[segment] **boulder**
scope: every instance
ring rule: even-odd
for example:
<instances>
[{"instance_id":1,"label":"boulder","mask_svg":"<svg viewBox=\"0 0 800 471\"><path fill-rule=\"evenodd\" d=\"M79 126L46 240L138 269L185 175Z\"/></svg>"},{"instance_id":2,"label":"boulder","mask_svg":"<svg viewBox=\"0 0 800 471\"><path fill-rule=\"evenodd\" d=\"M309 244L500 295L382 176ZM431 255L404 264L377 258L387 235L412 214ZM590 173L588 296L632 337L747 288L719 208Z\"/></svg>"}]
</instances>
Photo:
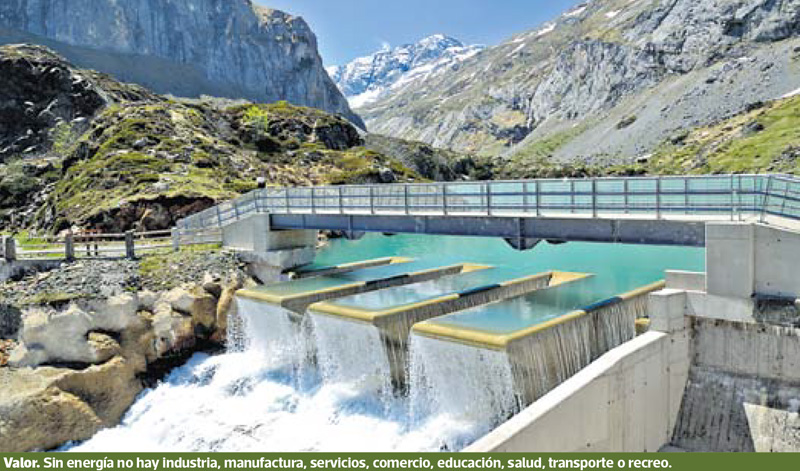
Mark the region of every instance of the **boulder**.
<instances>
[{"instance_id":1,"label":"boulder","mask_svg":"<svg viewBox=\"0 0 800 471\"><path fill-rule=\"evenodd\" d=\"M190 316L196 326L205 334L210 334L213 330L216 320L217 302L214 296L199 287L194 287L190 289L176 288L163 295L162 300L170 305L172 309L179 312Z\"/></svg>"},{"instance_id":2,"label":"boulder","mask_svg":"<svg viewBox=\"0 0 800 471\"><path fill-rule=\"evenodd\" d=\"M102 330L116 332L120 332L130 327L139 321L137 314L140 302L136 297L130 294L121 294L104 300L90 303L88 307L90 311L92 328L98 330Z\"/></svg>"},{"instance_id":3,"label":"boulder","mask_svg":"<svg viewBox=\"0 0 800 471\"><path fill-rule=\"evenodd\" d=\"M138 309L152 312L154 309L159 297L157 293L147 290L145 290L138 293L137 297L139 302Z\"/></svg>"},{"instance_id":4,"label":"boulder","mask_svg":"<svg viewBox=\"0 0 800 471\"><path fill-rule=\"evenodd\" d=\"M154 336L153 342L156 356L161 357L167 354L180 352L193 347L196 343L194 324L192 318L182 314L173 310L169 304L162 302L157 305L152 321L152 328Z\"/></svg>"},{"instance_id":5,"label":"boulder","mask_svg":"<svg viewBox=\"0 0 800 471\"><path fill-rule=\"evenodd\" d=\"M65 311L59 312L50 310L36 309L27 313L20 336L20 344L11 354L9 364L16 367L34 367L45 364L66 364L70 363L89 364L101 364L120 352L120 346L113 337L97 331L121 331L122 324L129 326L138 320L134 309L133 319L128 318L127 311L130 307L127 300L112 300L108 302L109 309L96 313L89 314L75 304L71 304Z\"/></svg>"},{"instance_id":6,"label":"boulder","mask_svg":"<svg viewBox=\"0 0 800 471\"><path fill-rule=\"evenodd\" d=\"M69 441L87 440L102 428L116 425L142 389L141 382L135 377L138 370L135 364L117 355L106 363L78 371L60 368L43 367L36 369L0 369L0 381L4 386L4 394L0 395L0 452L20 452L51 449Z\"/></svg>"},{"instance_id":7,"label":"boulder","mask_svg":"<svg viewBox=\"0 0 800 471\"><path fill-rule=\"evenodd\" d=\"M244 287L245 281L238 274L231 277L229 282L222 291L217 305L216 316L216 330L213 339L219 342L223 342L226 338L228 325L228 320L230 316L235 315L236 304L235 301L235 293Z\"/></svg>"}]
</instances>

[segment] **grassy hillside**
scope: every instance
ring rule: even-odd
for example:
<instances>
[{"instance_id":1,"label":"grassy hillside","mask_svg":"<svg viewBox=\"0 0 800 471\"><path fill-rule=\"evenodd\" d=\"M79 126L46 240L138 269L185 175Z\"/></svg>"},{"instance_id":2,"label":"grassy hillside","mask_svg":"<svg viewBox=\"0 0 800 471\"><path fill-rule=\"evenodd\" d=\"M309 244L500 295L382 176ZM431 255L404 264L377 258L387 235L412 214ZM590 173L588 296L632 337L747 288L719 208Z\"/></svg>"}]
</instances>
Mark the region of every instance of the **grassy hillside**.
<instances>
[{"instance_id":1,"label":"grassy hillside","mask_svg":"<svg viewBox=\"0 0 800 471\"><path fill-rule=\"evenodd\" d=\"M760 173L765 172L800 173L800 95L791 98L774 101L714 125L698 128L690 132L677 135L658 148L648 166L651 171L661 173Z\"/></svg>"},{"instance_id":2,"label":"grassy hillside","mask_svg":"<svg viewBox=\"0 0 800 471\"><path fill-rule=\"evenodd\" d=\"M358 130L344 117L286 103L254 104L217 99L177 100L153 94L137 86L120 83L107 76L75 68L50 50L39 46L0 46L0 197L0 228L34 228L57 231L73 226L116 232L131 229L160 229L170 227L180 218L263 185L286 186L359 183L384 183L425 180L420 174L388 155L366 147Z\"/></svg>"}]
</instances>

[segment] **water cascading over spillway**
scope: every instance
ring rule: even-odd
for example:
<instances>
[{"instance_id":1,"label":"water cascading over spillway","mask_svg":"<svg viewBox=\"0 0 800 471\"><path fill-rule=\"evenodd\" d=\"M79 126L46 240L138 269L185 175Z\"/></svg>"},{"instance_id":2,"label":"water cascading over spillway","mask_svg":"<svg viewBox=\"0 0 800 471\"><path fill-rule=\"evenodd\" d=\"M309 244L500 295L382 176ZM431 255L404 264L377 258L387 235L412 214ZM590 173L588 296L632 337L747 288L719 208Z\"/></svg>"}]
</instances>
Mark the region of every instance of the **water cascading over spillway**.
<instances>
[{"instance_id":1,"label":"water cascading over spillway","mask_svg":"<svg viewBox=\"0 0 800 471\"><path fill-rule=\"evenodd\" d=\"M71 451L120 452L184 452L391 451L426 451L459 450L481 436L488 428L483 424L442 414L429 414L410 424L407 398L383 394L391 389L383 381L389 377L384 355L377 355L380 340L375 332L351 331L344 326L330 325L323 320L318 327L328 335L319 340L321 366L305 360L298 369L298 360L308 357L309 345L297 342L308 327L297 322L287 312L268 303L241 298L236 300L236 310L229 320L230 347L227 353L215 356L197 354L186 365L175 370L157 387L144 393L130 409L119 426L102 431L84 443L68 447ZM346 354L333 365L325 360L338 352ZM376 339L364 345L358 345L366 338Z\"/></svg>"},{"instance_id":2,"label":"water cascading over spillway","mask_svg":"<svg viewBox=\"0 0 800 471\"><path fill-rule=\"evenodd\" d=\"M228 351L238 353L247 352L253 355L258 355L274 368L290 368L299 374L312 361L313 351L308 335L309 327L301 318L279 306L237 296L235 300L236 308L230 317L228 331Z\"/></svg>"},{"instance_id":3,"label":"water cascading over spillway","mask_svg":"<svg viewBox=\"0 0 800 471\"><path fill-rule=\"evenodd\" d=\"M349 384L355 388L366 392L376 394L387 409L391 406L393 391L391 369L380 333L377 328L369 324L352 322L322 315L310 315L316 342L317 361L324 381L334 384Z\"/></svg>"},{"instance_id":4,"label":"water cascading over spillway","mask_svg":"<svg viewBox=\"0 0 800 471\"><path fill-rule=\"evenodd\" d=\"M490 310L496 318L506 312L522 312L521 299L498 303L474 310L477 314L467 311L416 325L412 349L412 389L420 384L431 396L430 401L436 404L436 397L459 393L466 396L483 397L482 404L491 407L493 411L480 411L485 420L501 420L508 417L511 403L518 407L524 407L532 403L610 350L634 338L636 319L645 316L647 293L659 288L662 284L653 284L640 289L528 327L516 330L495 333L470 328L469 320L486 320L479 310ZM484 381L474 382L467 378L482 377ZM452 393L453 385L457 385L459 390ZM554 291L540 298L549 298ZM545 311L544 305L535 306Z\"/></svg>"},{"instance_id":5,"label":"water cascading over spillway","mask_svg":"<svg viewBox=\"0 0 800 471\"><path fill-rule=\"evenodd\" d=\"M487 431L519 410L518 403L515 397L511 365L505 352L479 348L458 343L433 339L412 333L409 371L411 390L411 415L413 420L433 414L442 414L467 423L480 424Z\"/></svg>"}]
</instances>

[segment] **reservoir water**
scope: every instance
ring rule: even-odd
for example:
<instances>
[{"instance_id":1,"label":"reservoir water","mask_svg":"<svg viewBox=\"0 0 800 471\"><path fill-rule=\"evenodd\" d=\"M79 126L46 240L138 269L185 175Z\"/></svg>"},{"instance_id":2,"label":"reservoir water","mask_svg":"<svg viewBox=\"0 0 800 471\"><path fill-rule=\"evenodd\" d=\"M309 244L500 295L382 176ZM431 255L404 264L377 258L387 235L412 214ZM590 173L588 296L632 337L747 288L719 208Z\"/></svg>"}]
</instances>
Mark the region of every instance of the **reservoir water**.
<instances>
[{"instance_id":1,"label":"reservoir water","mask_svg":"<svg viewBox=\"0 0 800 471\"><path fill-rule=\"evenodd\" d=\"M281 328L264 322L255 308L245 304L242 335L249 338L230 353L213 356L198 354L186 365L175 370L161 385L143 393L126 415L121 425L101 432L88 441L71 447L77 451L428 451L461 449L496 426L497 413L508 414L501 389L484 398L473 397L468 391L434 407L412 410L412 401L404 397L386 395L385 386L364 387L365 381L351 379L370 373L328 375L323 367L289 365L267 343ZM704 250L692 248L569 243L562 245L543 244L529 252L516 252L501 240L474 238L369 235L359 241L336 240L320 252L315 263L320 266L391 256L407 256L430 263L475 263L491 265L522 276L553 270L591 273L596 276L549 295L539 293L510 303L472 310L448 317L443 321L502 333L563 314L567 311L661 279L665 269L700 271L704 270ZM509 378L502 361L477 352L476 361L490 362L501 377ZM439 364L442 368L466 358L456 346ZM482 400L497 407L476 411L473 400ZM322 345L324 351L341 351L341 346ZM435 381L421 386L425 388L438 387Z\"/></svg>"}]
</instances>

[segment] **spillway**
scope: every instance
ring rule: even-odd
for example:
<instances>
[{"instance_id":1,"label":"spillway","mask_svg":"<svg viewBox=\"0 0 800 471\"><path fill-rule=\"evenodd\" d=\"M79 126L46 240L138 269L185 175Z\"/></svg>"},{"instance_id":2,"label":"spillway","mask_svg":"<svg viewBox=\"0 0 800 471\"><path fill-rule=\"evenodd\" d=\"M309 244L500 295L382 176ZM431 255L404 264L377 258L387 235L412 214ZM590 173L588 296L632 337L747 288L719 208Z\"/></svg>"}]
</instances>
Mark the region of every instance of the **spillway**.
<instances>
[{"instance_id":1,"label":"spillway","mask_svg":"<svg viewBox=\"0 0 800 471\"><path fill-rule=\"evenodd\" d=\"M646 295L664 287L663 282L654 283L615 297L573 311L572 303L583 298L580 294L591 279L585 278L575 283L538 291L527 297L493 304L416 324L413 329L413 337L427 337L428 342L453 343L461 345L462 351L475 350L494 351L505 357L513 378L513 387L506 393L513 396L520 408L530 404L609 350L631 339L636 335L635 326L636 319L644 316L646 308ZM417 372L426 373L426 369L452 378L441 382L456 382L463 375L459 368L432 366L442 361L438 355L420 357L431 366L419 368ZM492 375L496 368L491 364L487 364L484 373L488 383L495 381ZM424 384L431 382L431 378L415 377L410 382ZM499 409L498 418L502 417L506 411ZM418 353L412 352L413 358L418 358Z\"/></svg>"},{"instance_id":2,"label":"spillway","mask_svg":"<svg viewBox=\"0 0 800 471\"><path fill-rule=\"evenodd\" d=\"M464 274L485 269L487 267L467 263L440 265L394 257L394 258L368 262L359 262L305 272L322 274L270 285L241 290L236 295L235 308L229 315L231 328L229 332L230 341L233 348L242 351L248 348L263 348L295 369L303 369L318 359L316 348L322 344L329 353L336 342L327 338L314 338L313 322L305 315L307 307L312 303L356 293L367 293L385 288L438 279L447 275ZM336 329L332 327L320 331L320 335L332 335L336 332L345 333L354 340L361 339L353 334L353 329ZM354 346L350 341L342 344L347 348L328 358L341 358L343 362ZM261 331L260 326L265 326L264 335L258 339L242 334L245 329ZM326 371L329 376L340 370L332 367L329 360Z\"/></svg>"},{"instance_id":3,"label":"spillway","mask_svg":"<svg viewBox=\"0 0 800 471\"><path fill-rule=\"evenodd\" d=\"M296 269L291 272L292 279L297 279L321 276L333 275L351 272L356 270L410 262L414 260L404 257L385 257L369 260L343 263L327 266L314 264Z\"/></svg>"},{"instance_id":4,"label":"spillway","mask_svg":"<svg viewBox=\"0 0 800 471\"><path fill-rule=\"evenodd\" d=\"M338 329L348 329L371 334L370 338L378 338L382 341L373 345L388 359L392 380L398 388L404 389L409 335L412 327L416 323L462 310L530 293L537 290L569 283L588 276L584 274L552 271L533 275L526 275L519 271L500 268L484 267L468 273L445 276L436 280L318 303L309 306L308 312L317 323L325 323L327 329L316 329L318 337ZM329 359L348 358L342 353Z\"/></svg>"},{"instance_id":5,"label":"spillway","mask_svg":"<svg viewBox=\"0 0 800 471\"><path fill-rule=\"evenodd\" d=\"M421 261L409 261L407 262L362 269L329 275L298 279L287 282L250 289L239 290L237 296L251 299L279 306L292 313L302 316L310 304L334 298L435 279L445 275L472 271L476 268L473 264L459 263L447 265Z\"/></svg>"},{"instance_id":6,"label":"spillway","mask_svg":"<svg viewBox=\"0 0 800 471\"><path fill-rule=\"evenodd\" d=\"M241 340L227 352L218 356L195 355L188 364L173 371L157 388L146 391L127 413L119 426L104 430L86 442L67 446L70 451L95 452L259 452L458 451L489 430L488 426L473 417L435 413L417 416L417 421L410 421L408 399L394 396L384 382L389 376L384 357L368 357L374 349L364 347L365 333L350 329L328 330L324 324L320 327L331 334L316 345L322 360L297 367L295 360L306 352L306 346L279 341L298 326L289 320L282 322L280 316L265 315L268 304L239 297L237 313L239 324L229 326ZM348 356L345 370L332 371L324 358L341 353Z\"/></svg>"}]
</instances>

